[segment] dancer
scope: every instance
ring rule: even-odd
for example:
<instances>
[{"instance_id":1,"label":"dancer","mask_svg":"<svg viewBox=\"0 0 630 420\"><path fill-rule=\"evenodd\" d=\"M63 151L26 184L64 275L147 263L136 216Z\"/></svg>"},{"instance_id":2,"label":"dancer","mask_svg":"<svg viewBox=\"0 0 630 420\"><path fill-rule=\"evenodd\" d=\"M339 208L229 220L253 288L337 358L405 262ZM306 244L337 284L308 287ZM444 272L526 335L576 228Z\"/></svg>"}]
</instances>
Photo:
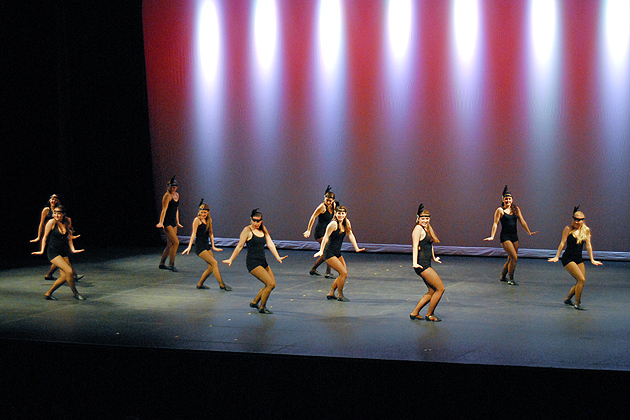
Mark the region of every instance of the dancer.
<instances>
[{"instance_id":1,"label":"dancer","mask_svg":"<svg viewBox=\"0 0 630 420\"><path fill-rule=\"evenodd\" d=\"M169 182L167 190L164 195L162 201L162 208L160 216L160 220L156 227L163 228L166 236L166 246L162 254L159 266L160 269L167 269L176 272L178 271L174 264L179 244L179 240L177 236L177 228L182 226L179 221L179 212L178 208L179 202L178 184L174 175ZM168 267L165 264L167 258L170 258Z\"/></svg>"},{"instance_id":2,"label":"dancer","mask_svg":"<svg viewBox=\"0 0 630 420\"><path fill-rule=\"evenodd\" d=\"M365 248L359 248L352 230L350 221L347 218L347 209L343 206L337 206L335 209L334 218L328 225L324 236L321 242L320 251L313 255L317 257L323 256L326 263L339 273L339 276L335 279L327 296L328 300L336 300L349 303L349 299L344 296L343 289L347 275L347 265L341 253L342 241L347 234L350 241L354 247L356 252L360 252L365 250ZM334 295L337 290L337 296Z\"/></svg>"},{"instance_id":3,"label":"dancer","mask_svg":"<svg viewBox=\"0 0 630 420\"><path fill-rule=\"evenodd\" d=\"M507 184L502 192L502 205L496 209L490 237L485 238L484 241L493 241L499 220L502 226L500 236L501 244L508 256L507 262L504 264L500 278L502 282L506 281L510 285L518 285L514 280L514 275L517 259L517 253L519 246L517 231L517 219L530 236L538 233L538 231L531 232L525 220L519 207L514 204L512 194L508 191Z\"/></svg>"},{"instance_id":4,"label":"dancer","mask_svg":"<svg viewBox=\"0 0 630 420\"><path fill-rule=\"evenodd\" d=\"M561 241L556 254L553 258L548 259L549 262L557 262L562 251L566 243L566 249L563 254L561 260L564 267L575 279L577 283L570 290L568 296L564 299L564 304L569 305L578 310L585 310L581 304L581 296L585 282L585 267L582 256L583 245L585 244L590 260L593 265L602 265L602 263L594 259L592 247L590 230L584 222L585 217L584 213L578 210L580 206L576 206L573 211L573 220L571 225L567 226L563 229ZM574 295L575 297L575 303L571 302Z\"/></svg>"},{"instance_id":5,"label":"dancer","mask_svg":"<svg viewBox=\"0 0 630 420\"><path fill-rule=\"evenodd\" d=\"M33 252L34 255L42 255L49 237L50 239L47 250L47 255L52 264L58 267L61 273L60 277L54 282L52 286L44 296L46 300L58 300L52 294L67 281L73 293L73 297L78 300L85 300L83 296L78 293L73 276L73 270L68 257L72 253L77 253L85 251L83 249L77 251L74 246L69 220L66 216L64 207L60 205L54 208L53 213L53 218L46 223L40 251Z\"/></svg>"},{"instance_id":6,"label":"dancer","mask_svg":"<svg viewBox=\"0 0 630 420\"><path fill-rule=\"evenodd\" d=\"M276 248L267 229L263 224L262 215L257 208L252 211L250 218L250 225L244 227L240 235L239 241L230 258L222 261L230 266L247 242L247 250L246 265L249 272L264 284L264 286L249 305L250 307L258 309L259 313L266 314L272 314L273 312L266 308L271 291L275 288L276 284L275 277L271 269L266 260L264 247L265 243L280 264L287 256L280 257Z\"/></svg>"},{"instance_id":7,"label":"dancer","mask_svg":"<svg viewBox=\"0 0 630 420\"><path fill-rule=\"evenodd\" d=\"M441 263L440 258L435 256L432 244L440 242L430 224L430 214L421 203L417 212L416 224L412 232L412 262L414 270L423 280L427 287L428 291L419 301L415 308L410 315L411 320L421 320L425 319L432 322L439 322L442 320L434 315L435 309L443 295L445 288L439 276L431 266L431 261ZM419 316L419 312L426 304L430 304L426 317Z\"/></svg>"},{"instance_id":8,"label":"dancer","mask_svg":"<svg viewBox=\"0 0 630 420\"><path fill-rule=\"evenodd\" d=\"M328 184L324 197L324 201L314 211L309 221L307 229L303 234L306 239L310 237L312 227L316 218L317 218L317 224L315 228L314 235L317 242L321 244L321 242L325 234L326 228L333 218L335 206L335 194L331 190L331 186ZM308 273L311 275L321 275L317 272L317 268L324 262L324 257L320 256ZM331 268L328 264L325 273L325 278L331 278Z\"/></svg>"},{"instance_id":9,"label":"dancer","mask_svg":"<svg viewBox=\"0 0 630 420\"><path fill-rule=\"evenodd\" d=\"M199 207L199 212L192 225L192 232L189 245L181 254L189 254L194 242L195 246L195 253L207 263L208 267L201 277L196 287L198 289L210 289L203 284L211 274L214 274L220 286L220 289L226 291L232 291L231 287L225 284L220 273L217 260L214 258L212 250L220 252L222 249L215 247L212 225L212 220L210 216L210 209L209 205L204 203L202 197Z\"/></svg>"},{"instance_id":10,"label":"dancer","mask_svg":"<svg viewBox=\"0 0 630 420\"><path fill-rule=\"evenodd\" d=\"M48 205L41 210L40 221L38 228L38 233L36 238L29 242L36 242L40 241L46 223L53 218L53 212L54 208L61 205L60 199L57 194L52 194L48 201ZM53 275L58 268L52 263L44 279L54 281L55 279ZM71 218L67 217L69 227L73 240L81 236L79 235L74 235L74 231L72 228L72 223ZM84 276L82 275L77 275L76 271L73 270L73 276L76 282Z\"/></svg>"}]
</instances>

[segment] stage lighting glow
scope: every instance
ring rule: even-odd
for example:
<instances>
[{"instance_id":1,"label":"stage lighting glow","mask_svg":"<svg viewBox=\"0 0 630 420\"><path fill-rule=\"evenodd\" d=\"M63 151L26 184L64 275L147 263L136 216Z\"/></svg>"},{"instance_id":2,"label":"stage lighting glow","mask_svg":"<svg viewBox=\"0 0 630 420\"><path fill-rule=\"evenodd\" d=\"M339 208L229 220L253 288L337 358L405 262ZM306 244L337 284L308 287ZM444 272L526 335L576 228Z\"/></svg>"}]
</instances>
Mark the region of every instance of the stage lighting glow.
<instances>
[{"instance_id":1,"label":"stage lighting glow","mask_svg":"<svg viewBox=\"0 0 630 420\"><path fill-rule=\"evenodd\" d=\"M272 71L276 55L278 34L276 6L275 0L257 0L254 15L254 40L259 69L262 75L268 77Z\"/></svg>"},{"instance_id":2,"label":"stage lighting glow","mask_svg":"<svg viewBox=\"0 0 630 420\"><path fill-rule=\"evenodd\" d=\"M557 43L557 3L553 0L532 0L530 4L530 33L535 60L539 71L548 71L549 67L552 63L554 48Z\"/></svg>"},{"instance_id":3,"label":"stage lighting glow","mask_svg":"<svg viewBox=\"0 0 630 420\"><path fill-rule=\"evenodd\" d=\"M477 0L453 0L453 23L455 42L460 64L464 67L472 66L474 61L477 50L479 26L479 16Z\"/></svg>"},{"instance_id":4,"label":"stage lighting glow","mask_svg":"<svg viewBox=\"0 0 630 420\"><path fill-rule=\"evenodd\" d=\"M222 21L219 7L216 0L203 0L199 5L196 33L195 86L195 132L194 136L196 163L196 173L203 173L209 164L216 172L220 173L222 155L223 121L223 103L225 95L224 88L224 70L222 41Z\"/></svg>"},{"instance_id":5,"label":"stage lighting glow","mask_svg":"<svg viewBox=\"0 0 630 420\"><path fill-rule=\"evenodd\" d=\"M530 83L529 90L532 96L530 103L532 107L533 116L539 124L557 114L547 111L557 105L557 97L559 66L559 56L558 52L559 36L557 9L556 0L531 0L529 14L529 53L530 61L529 65ZM548 128L540 131L552 133Z\"/></svg>"},{"instance_id":6,"label":"stage lighting glow","mask_svg":"<svg viewBox=\"0 0 630 420\"><path fill-rule=\"evenodd\" d=\"M200 65L203 76L204 83L213 85L216 81L218 71L220 52L220 25L217 8L215 2L210 0L205 0L202 5L199 14L198 22L197 41L198 53Z\"/></svg>"},{"instance_id":7,"label":"stage lighting glow","mask_svg":"<svg viewBox=\"0 0 630 420\"><path fill-rule=\"evenodd\" d=\"M388 29L390 50L394 60L397 62L404 61L408 55L411 37L413 11L412 10L412 4L411 0L389 0L388 15Z\"/></svg>"},{"instance_id":8,"label":"stage lighting glow","mask_svg":"<svg viewBox=\"0 0 630 420\"><path fill-rule=\"evenodd\" d=\"M323 67L327 73L334 72L339 62L342 44L342 8L339 0L320 0L318 18L319 53Z\"/></svg>"},{"instance_id":9,"label":"stage lighting glow","mask_svg":"<svg viewBox=\"0 0 630 420\"><path fill-rule=\"evenodd\" d=\"M317 63L316 82L313 86L313 94L316 99L315 126L317 127L318 149L318 161L327 163L319 166L320 176L327 179L330 175L330 168L340 167L341 163L340 158L345 134L346 94L345 76L344 33L342 3L338 0L320 0L317 15L317 30L315 34L317 38L314 61ZM334 149L336 153L331 153Z\"/></svg>"},{"instance_id":10,"label":"stage lighting glow","mask_svg":"<svg viewBox=\"0 0 630 420\"><path fill-rule=\"evenodd\" d=\"M628 0L608 0L602 5L603 9L600 18L600 54L601 72L600 78L603 107L602 129L609 149L615 149L616 153L610 154L611 165L623 164L627 168L627 153L623 153L624 148L627 148L627 140L630 135L630 111L628 101L630 94L630 60L629 53L630 31L630 5ZM613 171L615 179L625 170ZM612 183L616 182L613 178Z\"/></svg>"},{"instance_id":11,"label":"stage lighting glow","mask_svg":"<svg viewBox=\"0 0 630 420\"><path fill-rule=\"evenodd\" d=\"M626 0L608 0L605 4L605 11L604 13L605 19L604 23L609 60L616 66L627 66L628 58L628 48L630 41L630 1Z\"/></svg>"}]
</instances>

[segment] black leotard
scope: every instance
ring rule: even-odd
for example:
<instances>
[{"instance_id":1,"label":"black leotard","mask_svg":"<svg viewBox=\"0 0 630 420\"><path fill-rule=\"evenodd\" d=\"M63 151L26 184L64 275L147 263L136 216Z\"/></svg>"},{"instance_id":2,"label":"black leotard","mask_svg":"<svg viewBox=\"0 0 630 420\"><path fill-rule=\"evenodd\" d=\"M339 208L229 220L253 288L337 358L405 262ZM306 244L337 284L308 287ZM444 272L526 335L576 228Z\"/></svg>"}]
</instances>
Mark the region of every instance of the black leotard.
<instances>
[{"instance_id":1,"label":"black leotard","mask_svg":"<svg viewBox=\"0 0 630 420\"><path fill-rule=\"evenodd\" d=\"M325 235L326 228L333 218L334 213L330 213L326 206L324 213L318 215L317 224L314 231L314 236L316 240L324 237Z\"/></svg>"},{"instance_id":2,"label":"black leotard","mask_svg":"<svg viewBox=\"0 0 630 420\"><path fill-rule=\"evenodd\" d=\"M568 235L566 242L566 248L561 258L561 261L564 267L570 262L574 262L577 264L583 263L582 252L583 246L583 242L579 244L577 243L577 239L572 233Z\"/></svg>"},{"instance_id":3,"label":"black leotard","mask_svg":"<svg viewBox=\"0 0 630 420\"><path fill-rule=\"evenodd\" d=\"M518 216L511 214L504 213L500 219L501 225L500 242L502 243L508 240L512 242L518 242L517 228L517 224Z\"/></svg>"},{"instance_id":4,"label":"black leotard","mask_svg":"<svg viewBox=\"0 0 630 420\"><path fill-rule=\"evenodd\" d=\"M334 257L341 258L341 249L344 238L346 234L345 231L341 232L339 227L334 231L330 235L323 254L325 260Z\"/></svg>"},{"instance_id":5,"label":"black leotard","mask_svg":"<svg viewBox=\"0 0 630 420\"><path fill-rule=\"evenodd\" d=\"M209 242L209 236L211 230L207 229L207 224L202 222L197 229L197 233L195 241L195 254L199 255L206 250L211 250L211 246Z\"/></svg>"},{"instance_id":6,"label":"black leotard","mask_svg":"<svg viewBox=\"0 0 630 420\"><path fill-rule=\"evenodd\" d=\"M431 266L431 262L433 258L432 246L433 242L431 241L430 237L427 233L423 239L419 242L418 249L417 263L422 266L414 269L418 275L425 270Z\"/></svg>"},{"instance_id":7,"label":"black leotard","mask_svg":"<svg viewBox=\"0 0 630 420\"><path fill-rule=\"evenodd\" d=\"M179 202L171 199L168 204L164 219L163 225L164 227L168 226L177 227L177 211Z\"/></svg>"},{"instance_id":8,"label":"black leotard","mask_svg":"<svg viewBox=\"0 0 630 420\"><path fill-rule=\"evenodd\" d=\"M65 234L63 234L59 231L57 223L55 223L55 227L51 230L48 236L47 247L47 256L50 261L58 256L69 257L71 253L68 240L68 235L69 233L68 228Z\"/></svg>"},{"instance_id":9,"label":"black leotard","mask_svg":"<svg viewBox=\"0 0 630 420\"><path fill-rule=\"evenodd\" d=\"M268 266L265 256L265 252L264 248L266 243L266 239L265 236L261 237L257 236L252 229L252 236L247 242L247 250L246 265L249 272L250 272L257 267L261 266L266 269Z\"/></svg>"}]
</instances>

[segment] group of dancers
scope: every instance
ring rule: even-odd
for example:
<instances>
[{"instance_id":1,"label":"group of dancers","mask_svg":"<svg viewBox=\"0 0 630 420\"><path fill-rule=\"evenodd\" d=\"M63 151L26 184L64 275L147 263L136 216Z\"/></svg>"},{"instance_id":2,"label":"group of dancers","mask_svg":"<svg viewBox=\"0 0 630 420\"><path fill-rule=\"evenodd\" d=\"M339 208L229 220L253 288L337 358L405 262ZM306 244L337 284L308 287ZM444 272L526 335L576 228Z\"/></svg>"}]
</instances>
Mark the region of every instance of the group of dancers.
<instances>
[{"instance_id":1,"label":"group of dancers","mask_svg":"<svg viewBox=\"0 0 630 420\"><path fill-rule=\"evenodd\" d=\"M309 271L310 275L320 275L317 270L321 264L326 263L325 277L334 280L325 298L342 302L350 301L344 294L344 286L348 273L346 262L341 253L342 242L346 235L357 253L365 250L358 246L346 208L335 201L335 196L329 185L325 192L323 201L314 211L303 234L305 238L309 238L316 220L314 235L321 247L314 255L317 259ZM76 289L76 276L69 259L70 254L84 251L75 249L73 242L76 238L71 223L57 195L52 195L47 207L43 209L37 238L30 242L41 241L41 249L32 253L42 255L47 246L47 255L52 264L47 279L57 267L62 273L44 297L48 300L57 300L52 293L67 281L76 300L85 300ZM410 314L410 320L442 321L435 314L435 310L445 292L445 288L438 274L431 266L432 262L442 263L435 255L432 244L440 242L430 223L431 214L420 204L412 234L412 267L425 283L427 291ZM264 314L272 314L267 305L270 294L276 286L275 276L265 257L265 244L278 262L282 263L287 256L280 256L270 235L263 223L262 214L258 208L251 211L249 224L242 229L239 240L230 257L222 262L230 266L243 248L247 244L246 268L251 274L264 284L249 306ZM573 209L572 223L563 229L562 236L556 255L547 261L554 262L560 260L575 282L563 302L579 310L585 310L580 301L585 281L585 269L582 253L585 244L592 265L602 265L593 258L590 229L584 223L585 217L579 206ZM502 202L495 212L490 236L485 241L493 241L499 222L501 226L500 242L508 257L500 276L500 281L515 286L514 274L517 260L518 243L517 226L519 222L530 236L539 232L531 232L519 207L515 203L506 185L502 194ZM188 254L194 248L197 255L206 262L207 267L196 285L196 289L209 289L204 283L213 273L222 291L233 290L223 280L213 251L223 251L215 246L209 205L202 199L199 205L199 211L192 224L192 232L188 246L181 254ZM182 226L179 220L179 203L178 182L172 177L162 200L162 209L157 227L163 229L166 239L166 246L162 254L158 268L177 272L175 261L178 245L177 228ZM420 315L420 310L429 305L425 316ZM331 269L337 272L337 278L333 275Z\"/></svg>"}]
</instances>

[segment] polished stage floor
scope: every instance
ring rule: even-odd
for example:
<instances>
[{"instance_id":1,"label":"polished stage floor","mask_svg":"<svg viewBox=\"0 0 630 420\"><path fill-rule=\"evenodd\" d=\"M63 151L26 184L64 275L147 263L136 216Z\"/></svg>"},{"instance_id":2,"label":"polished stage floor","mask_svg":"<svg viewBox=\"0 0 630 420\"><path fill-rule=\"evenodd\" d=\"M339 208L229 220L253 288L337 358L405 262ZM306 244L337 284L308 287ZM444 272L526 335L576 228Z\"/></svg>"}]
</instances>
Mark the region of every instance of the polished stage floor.
<instances>
[{"instance_id":1,"label":"polished stage floor","mask_svg":"<svg viewBox=\"0 0 630 420\"><path fill-rule=\"evenodd\" d=\"M223 386L236 393L244 380L271 381L285 393L306 386L347 385L345 391L364 399L383 386L414 395L416 390L451 385L439 393L483 401L479 387L486 387L489 394L539 393L543 399L552 383L556 392L568 392L564 386L581 388L583 380L599 387L589 409L594 413L604 408L600 396L613 398L617 385L627 385L630 368L630 315L626 309L630 288L630 263L604 261L604 266L587 265L587 281L582 301L587 311L576 311L561 302L573 282L560 263L551 264L542 259L519 259L516 273L517 287L497 281L504 258L442 256L443 263L434 265L447 290L436 312L443 322L411 321L409 314L426 288L410 267L410 254L344 253L350 272L344 293L350 300L348 304L325 299L332 280L308 274L313 251L279 250L288 257L281 265L267 255L278 282L268 304L274 315L261 315L247 306L262 285L246 271L244 251L231 267L221 264L221 273L233 292L220 291L214 277L208 278L209 291L194 288L206 265L196 256L177 256L178 273L157 269L160 249L102 252L75 256L75 269L86 276L77 284L86 301L75 301L66 285L56 292L57 302L42 299L51 282L43 279L47 264L0 271L0 337L3 350L3 364L29 392L37 388L22 375L22 363L31 365L33 377L44 383L47 369L64 384L99 380L109 393L119 381L132 388L151 380L188 384L203 393L216 394L217 378L223 378ZM146 403L129 412L136 418L156 418L155 404ZM308 388L313 398L327 396L327 389ZM124 410L122 406L110 417L99 411L102 418L118 418ZM216 253L218 259L229 258L232 248ZM181 418L162 407L163 418ZM180 374L163 372L162 363L169 369L184 369ZM79 376L64 377L63 372L80 369ZM542 409L527 397L531 410ZM306 382L292 377L300 370ZM21 404L8 402L11 411ZM64 418L72 418L72 411L64 412ZM561 390L554 386L561 377ZM211 377L200 379L201 371ZM509 399L521 402L516 394Z\"/></svg>"}]
</instances>

